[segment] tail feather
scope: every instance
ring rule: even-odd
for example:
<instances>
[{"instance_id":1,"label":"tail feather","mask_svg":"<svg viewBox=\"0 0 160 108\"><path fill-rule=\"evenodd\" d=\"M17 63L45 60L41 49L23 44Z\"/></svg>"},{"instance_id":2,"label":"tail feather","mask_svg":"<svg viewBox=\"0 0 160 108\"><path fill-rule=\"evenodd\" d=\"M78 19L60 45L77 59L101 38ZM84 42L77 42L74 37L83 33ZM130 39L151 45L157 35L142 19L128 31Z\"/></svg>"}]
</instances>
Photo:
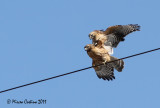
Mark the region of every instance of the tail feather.
<instances>
[{"instance_id":1,"label":"tail feather","mask_svg":"<svg viewBox=\"0 0 160 108\"><path fill-rule=\"evenodd\" d=\"M124 61L123 60L119 60L115 57L111 56L111 61L113 61L115 62L112 63L112 64L115 69L119 72L123 72L122 71L124 67ZM113 60L118 60L116 61Z\"/></svg>"}]
</instances>

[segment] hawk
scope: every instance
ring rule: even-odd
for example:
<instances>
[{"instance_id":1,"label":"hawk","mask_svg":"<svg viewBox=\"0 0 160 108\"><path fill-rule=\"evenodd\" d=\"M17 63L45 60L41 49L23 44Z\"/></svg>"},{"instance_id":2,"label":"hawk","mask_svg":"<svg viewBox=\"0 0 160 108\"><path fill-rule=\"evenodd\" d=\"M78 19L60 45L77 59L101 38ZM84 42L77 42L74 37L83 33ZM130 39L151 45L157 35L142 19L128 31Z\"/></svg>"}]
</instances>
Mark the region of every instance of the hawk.
<instances>
[{"instance_id":1,"label":"hawk","mask_svg":"<svg viewBox=\"0 0 160 108\"><path fill-rule=\"evenodd\" d=\"M96 46L92 44L89 44L84 47L85 49L86 52L87 50L87 54L88 54L91 59L92 57L92 65L97 75L100 79L102 78L104 80L109 80L107 81L115 79L114 72L114 68L119 72L121 72L122 71L124 67L124 63L123 60L119 60L118 59L114 57L109 55L108 51L100 44L96 45ZM114 61L115 62L108 63L106 63L111 61ZM118 61L115 61L113 60L117 60Z\"/></svg>"},{"instance_id":2,"label":"hawk","mask_svg":"<svg viewBox=\"0 0 160 108\"><path fill-rule=\"evenodd\" d=\"M120 42L125 40L124 37L131 33L135 31L140 31L140 26L137 24L129 24L127 25L117 25L108 27L105 31L103 30L95 30L89 34L89 38L92 39L92 43L95 44L98 42L96 41L101 41L105 48L106 49L107 49L109 54L113 54L113 48L116 48Z\"/></svg>"}]
</instances>

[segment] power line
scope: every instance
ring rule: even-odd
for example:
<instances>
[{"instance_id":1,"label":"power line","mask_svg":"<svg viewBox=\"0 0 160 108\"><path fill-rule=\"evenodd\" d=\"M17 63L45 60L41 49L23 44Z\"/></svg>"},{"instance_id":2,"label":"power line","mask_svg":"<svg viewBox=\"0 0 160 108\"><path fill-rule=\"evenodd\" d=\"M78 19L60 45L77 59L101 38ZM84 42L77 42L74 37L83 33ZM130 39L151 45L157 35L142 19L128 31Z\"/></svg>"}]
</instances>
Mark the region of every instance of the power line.
<instances>
[{"instance_id":1,"label":"power line","mask_svg":"<svg viewBox=\"0 0 160 108\"><path fill-rule=\"evenodd\" d=\"M0 92L1 93L2 93L16 89L27 86L38 83L49 80L60 77L71 74L85 70L92 68L92 66L85 68L74 71L59 75L48 78L41 80L33 82L19 86L8 89L1 91ZM108 62L106 63L109 63L123 59L127 59L133 57L144 54L155 51L160 50L160 48L156 48L156 49L151 50L140 53L125 57L121 58L120 59Z\"/></svg>"}]
</instances>

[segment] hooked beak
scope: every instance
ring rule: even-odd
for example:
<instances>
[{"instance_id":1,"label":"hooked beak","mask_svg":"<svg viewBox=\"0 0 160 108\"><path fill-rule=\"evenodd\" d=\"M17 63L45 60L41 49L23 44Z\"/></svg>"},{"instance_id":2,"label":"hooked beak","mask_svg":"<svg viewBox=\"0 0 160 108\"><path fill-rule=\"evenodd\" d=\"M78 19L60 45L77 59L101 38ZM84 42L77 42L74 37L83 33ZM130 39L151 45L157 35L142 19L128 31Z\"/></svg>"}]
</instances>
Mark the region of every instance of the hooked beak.
<instances>
[{"instance_id":1,"label":"hooked beak","mask_svg":"<svg viewBox=\"0 0 160 108\"><path fill-rule=\"evenodd\" d=\"M86 52L87 50L89 49L85 47L86 48L84 48Z\"/></svg>"},{"instance_id":2,"label":"hooked beak","mask_svg":"<svg viewBox=\"0 0 160 108\"><path fill-rule=\"evenodd\" d=\"M90 34L89 37L90 41L92 38Z\"/></svg>"}]
</instances>

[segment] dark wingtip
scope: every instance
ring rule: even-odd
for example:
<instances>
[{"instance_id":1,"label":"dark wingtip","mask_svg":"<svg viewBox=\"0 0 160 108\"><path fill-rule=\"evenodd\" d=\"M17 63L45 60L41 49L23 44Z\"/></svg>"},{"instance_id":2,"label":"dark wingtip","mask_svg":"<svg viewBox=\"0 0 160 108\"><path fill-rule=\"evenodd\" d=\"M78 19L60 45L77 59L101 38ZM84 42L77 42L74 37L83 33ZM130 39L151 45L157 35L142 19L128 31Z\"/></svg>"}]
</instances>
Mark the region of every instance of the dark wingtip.
<instances>
[{"instance_id":1,"label":"dark wingtip","mask_svg":"<svg viewBox=\"0 0 160 108\"><path fill-rule=\"evenodd\" d=\"M137 24L128 24L134 28L134 31L140 31L141 26Z\"/></svg>"},{"instance_id":2,"label":"dark wingtip","mask_svg":"<svg viewBox=\"0 0 160 108\"><path fill-rule=\"evenodd\" d=\"M99 79L108 80L106 81L111 81L115 79L115 78L114 74L113 76L109 76L105 77L107 76L103 77L100 77L98 76Z\"/></svg>"},{"instance_id":3,"label":"dark wingtip","mask_svg":"<svg viewBox=\"0 0 160 108\"><path fill-rule=\"evenodd\" d=\"M115 79L115 76L112 76L113 79Z\"/></svg>"},{"instance_id":4,"label":"dark wingtip","mask_svg":"<svg viewBox=\"0 0 160 108\"><path fill-rule=\"evenodd\" d=\"M121 37L121 41L125 41L124 36L122 39Z\"/></svg>"},{"instance_id":5,"label":"dark wingtip","mask_svg":"<svg viewBox=\"0 0 160 108\"><path fill-rule=\"evenodd\" d=\"M104 32L104 29L99 30L103 32Z\"/></svg>"}]
</instances>

